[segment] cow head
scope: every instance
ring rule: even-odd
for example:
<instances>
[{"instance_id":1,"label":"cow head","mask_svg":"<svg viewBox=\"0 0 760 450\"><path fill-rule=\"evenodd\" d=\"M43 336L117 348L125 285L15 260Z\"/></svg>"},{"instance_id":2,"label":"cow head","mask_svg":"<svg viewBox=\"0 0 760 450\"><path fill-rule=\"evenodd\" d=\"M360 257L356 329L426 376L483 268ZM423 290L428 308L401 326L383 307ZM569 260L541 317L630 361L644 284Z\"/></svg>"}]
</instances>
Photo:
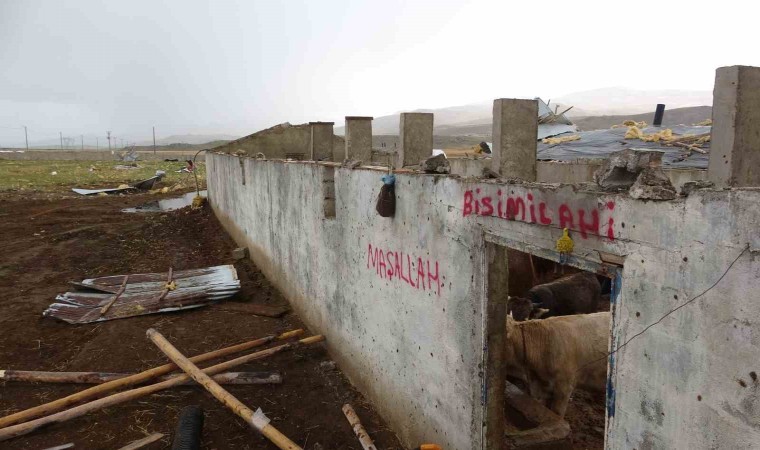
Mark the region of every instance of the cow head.
<instances>
[{"instance_id":1,"label":"cow head","mask_svg":"<svg viewBox=\"0 0 760 450\"><path fill-rule=\"evenodd\" d=\"M519 297L508 297L507 306L507 311L515 321L524 321L529 319L533 310L533 304L530 299Z\"/></svg>"}]
</instances>

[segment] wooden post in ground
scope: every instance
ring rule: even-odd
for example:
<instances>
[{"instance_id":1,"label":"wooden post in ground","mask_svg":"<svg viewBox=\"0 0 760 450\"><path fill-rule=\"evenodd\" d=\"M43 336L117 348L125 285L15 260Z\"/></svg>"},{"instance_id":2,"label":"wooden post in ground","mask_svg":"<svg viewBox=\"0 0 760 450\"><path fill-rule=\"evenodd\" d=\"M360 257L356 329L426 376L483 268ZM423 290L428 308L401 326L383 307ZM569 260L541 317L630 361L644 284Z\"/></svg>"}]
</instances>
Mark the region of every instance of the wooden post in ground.
<instances>
[{"instance_id":1,"label":"wooden post in ground","mask_svg":"<svg viewBox=\"0 0 760 450\"><path fill-rule=\"evenodd\" d=\"M357 437L364 450L377 450L377 448L359 420L358 416L350 404L344 404L342 410Z\"/></svg>"},{"instance_id":2,"label":"wooden post in ground","mask_svg":"<svg viewBox=\"0 0 760 450\"><path fill-rule=\"evenodd\" d=\"M200 384L223 404L265 436L280 449L287 450L301 450L301 448L271 425L269 420L260 409L255 412L246 406L218 384L210 377L183 355L167 340L157 331L153 329L148 329L146 334L157 347L178 366Z\"/></svg>"},{"instance_id":3,"label":"wooden post in ground","mask_svg":"<svg viewBox=\"0 0 760 450\"><path fill-rule=\"evenodd\" d=\"M73 405L100 397L112 391L142 383L177 370L177 365L170 363L141 372L137 374L92 387L60 399L0 418L0 430L13 424L27 421L45 415L55 413ZM195 364L267 344L276 339L286 339L301 335L304 330L298 329L284 333L279 336L268 336L192 357L191 359ZM227 369L226 369L213 373L219 373Z\"/></svg>"},{"instance_id":4,"label":"wooden post in ground","mask_svg":"<svg viewBox=\"0 0 760 450\"><path fill-rule=\"evenodd\" d=\"M90 412L149 395L159 391L179 385L191 379L190 375L182 374L163 382L121 392L50 415L23 423L0 429L0 441L27 434L49 425L64 422L84 415ZM289 349L298 348L302 346L320 342L324 340L323 336L317 335L292 343L285 344L243 356L205 368L203 372L209 375L220 373L251 361L264 358Z\"/></svg>"}]
</instances>

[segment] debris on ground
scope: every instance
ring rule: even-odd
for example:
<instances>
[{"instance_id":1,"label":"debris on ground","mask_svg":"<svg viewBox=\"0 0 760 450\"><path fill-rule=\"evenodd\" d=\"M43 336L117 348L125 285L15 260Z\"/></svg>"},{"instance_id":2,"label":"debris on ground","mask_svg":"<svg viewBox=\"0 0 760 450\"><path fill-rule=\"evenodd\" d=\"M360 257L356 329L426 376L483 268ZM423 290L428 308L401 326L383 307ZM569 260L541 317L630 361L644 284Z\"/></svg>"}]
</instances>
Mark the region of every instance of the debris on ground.
<instances>
[{"instance_id":1,"label":"debris on ground","mask_svg":"<svg viewBox=\"0 0 760 450\"><path fill-rule=\"evenodd\" d=\"M199 195L197 195L193 198L191 206L192 209L197 209L202 208L206 201L206 197Z\"/></svg>"},{"instance_id":2,"label":"debris on ground","mask_svg":"<svg viewBox=\"0 0 760 450\"><path fill-rule=\"evenodd\" d=\"M358 416L350 404L347 403L343 405L342 410L345 416L352 428L364 450L377 450L377 448L362 424Z\"/></svg>"},{"instance_id":3,"label":"debris on ground","mask_svg":"<svg viewBox=\"0 0 760 450\"><path fill-rule=\"evenodd\" d=\"M146 335L156 346L163 353L183 371L207 390L211 395L263 435L279 448L288 449L300 448L270 423L271 419L264 414L260 407L254 411L248 407L214 381L213 379L186 357L159 332L152 328L147 330Z\"/></svg>"},{"instance_id":4,"label":"debris on ground","mask_svg":"<svg viewBox=\"0 0 760 450\"><path fill-rule=\"evenodd\" d=\"M67 444L61 445L44 449L45 450L64 450L68 449L73 448L75 447L74 443L69 443Z\"/></svg>"},{"instance_id":5,"label":"debris on ground","mask_svg":"<svg viewBox=\"0 0 760 450\"><path fill-rule=\"evenodd\" d=\"M43 312L43 316L56 318L72 324L89 323L136 316L196 308L231 297L239 291L240 285L235 268L231 265L226 265L173 272L170 268L168 273L151 273L110 276L84 280L74 285L87 291L67 292L56 297L57 302L52 304ZM121 292L121 284L125 282L125 289ZM109 303L113 304L109 309L103 310Z\"/></svg>"},{"instance_id":6,"label":"debris on ground","mask_svg":"<svg viewBox=\"0 0 760 450\"><path fill-rule=\"evenodd\" d=\"M637 122L632 120L627 120L622 123L613 125L611 128L616 129L614 128L631 127L636 127L642 129L647 127L647 123L645 121L641 121Z\"/></svg>"},{"instance_id":7,"label":"debris on ground","mask_svg":"<svg viewBox=\"0 0 760 450\"><path fill-rule=\"evenodd\" d=\"M248 249L245 247L238 247L234 249L233 249L231 253L232 258L237 261L237 260L241 260L246 258L248 255Z\"/></svg>"},{"instance_id":8,"label":"debris on ground","mask_svg":"<svg viewBox=\"0 0 760 450\"><path fill-rule=\"evenodd\" d=\"M197 196L197 192L190 192L179 197L163 199L146 203L135 207L126 208L121 211L130 213L141 212L166 212L184 208L193 204L193 202ZM170 188L166 187L160 192L151 191L151 193L168 193ZM205 197L208 194L206 190L200 192L201 197Z\"/></svg>"},{"instance_id":9,"label":"debris on ground","mask_svg":"<svg viewBox=\"0 0 760 450\"><path fill-rule=\"evenodd\" d=\"M549 137L542 139L542 143L551 145L564 143L565 142L569 142L576 141L581 139L580 135L574 134L576 135L563 135L555 137Z\"/></svg>"},{"instance_id":10,"label":"debris on ground","mask_svg":"<svg viewBox=\"0 0 760 450\"><path fill-rule=\"evenodd\" d=\"M56 372L9 370L0 370L0 381L13 382L21 382L67 384L102 384L129 377L135 376L137 374L129 373L89 372ZM214 380L220 384L248 385L257 384L282 384L282 374L275 372L225 372L213 376ZM166 381L175 375L164 375L154 379L158 381ZM192 384L189 382L184 385Z\"/></svg>"},{"instance_id":11,"label":"debris on ground","mask_svg":"<svg viewBox=\"0 0 760 450\"><path fill-rule=\"evenodd\" d=\"M341 167L345 168L354 169L362 164L362 161L359 160L347 159L342 162Z\"/></svg>"},{"instance_id":12,"label":"debris on ground","mask_svg":"<svg viewBox=\"0 0 760 450\"><path fill-rule=\"evenodd\" d=\"M165 176L166 172L159 169L154 176L150 178L136 182L131 185L124 184L120 185L116 188L94 189L73 188L72 191L81 195L92 195L120 193L135 190L149 190L153 189L154 185Z\"/></svg>"},{"instance_id":13,"label":"debris on ground","mask_svg":"<svg viewBox=\"0 0 760 450\"><path fill-rule=\"evenodd\" d=\"M203 408L199 405L191 405L182 409L179 416L172 445L172 450L199 449L201 444L202 434L204 419Z\"/></svg>"},{"instance_id":14,"label":"debris on ground","mask_svg":"<svg viewBox=\"0 0 760 450\"><path fill-rule=\"evenodd\" d=\"M712 126L713 122L711 118L710 119L706 119L702 121L695 124L693 125L696 126Z\"/></svg>"},{"instance_id":15,"label":"debris on ground","mask_svg":"<svg viewBox=\"0 0 760 450\"><path fill-rule=\"evenodd\" d=\"M224 304L219 306L219 308L225 311L229 311L240 312L259 316L277 318L281 317L290 311L290 307L286 305L274 306L248 302L225 302Z\"/></svg>"},{"instance_id":16,"label":"debris on ground","mask_svg":"<svg viewBox=\"0 0 760 450\"><path fill-rule=\"evenodd\" d=\"M659 151L625 149L611 154L595 172L593 176L595 182L601 187L607 189L611 189L628 188L635 183L640 172L649 167L660 167L663 153Z\"/></svg>"},{"instance_id":17,"label":"debris on ground","mask_svg":"<svg viewBox=\"0 0 760 450\"><path fill-rule=\"evenodd\" d=\"M715 186L713 182L704 180L698 180L694 181L688 181L684 183L681 187L680 194L682 196L686 196L690 195L693 191L701 189L713 188Z\"/></svg>"},{"instance_id":18,"label":"debris on ground","mask_svg":"<svg viewBox=\"0 0 760 450\"><path fill-rule=\"evenodd\" d=\"M134 163L132 164L120 164L113 167L114 169L119 170L129 170L138 169L141 167Z\"/></svg>"},{"instance_id":19,"label":"debris on ground","mask_svg":"<svg viewBox=\"0 0 760 450\"><path fill-rule=\"evenodd\" d=\"M420 163L420 167L424 172L429 173L447 174L451 171L450 164L445 154L438 154L438 155L429 157Z\"/></svg>"},{"instance_id":20,"label":"debris on ground","mask_svg":"<svg viewBox=\"0 0 760 450\"><path fill-rule=\"evenodd\" d=\"M123 151L118 154L119 159L124 162L133 162L137 160L138 159L138 155L134 147L132 146Z\"/></svg>"},{"instance_id":21,"label":"debris on ground","mask_svg":"<svg viewBox=\"0 0 760 450\"><path fill-rule=\"evenodd\" d=\"M629 195L635 199L658 200L673 200L677 195L676 190L669 178L660 167L648 167L640 172L635 182L629 189Z\"/></svg>"},{"instance_id":22,"label":"debris on ground","mask_svg":"<svg viewBox=\"0 0 760 450\"><path fill-rule=\"evenodd\" d=\"M143 448L164 438L164 434L160 433L153 433L141 439L132 442L125 446L120 448L119 450L135 450Z\"/></svg>"}]
</instances>

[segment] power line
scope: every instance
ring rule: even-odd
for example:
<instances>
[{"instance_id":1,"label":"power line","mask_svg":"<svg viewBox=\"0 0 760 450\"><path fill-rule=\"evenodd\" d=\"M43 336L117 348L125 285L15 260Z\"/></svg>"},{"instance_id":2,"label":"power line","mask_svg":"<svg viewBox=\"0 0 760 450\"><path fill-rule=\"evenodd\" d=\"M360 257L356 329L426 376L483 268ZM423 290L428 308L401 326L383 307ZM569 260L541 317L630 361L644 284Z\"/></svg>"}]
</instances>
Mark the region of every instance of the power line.
<instances>
[{"instance_id":1,"label":"power line","mask_svg":"<svg viewBox=\"0 0 760 450\"><path fill-rule=\"evenodd\" d=\"M642 335L650 329L661 322L666 318L680 309L692 303L706 294L718 285L725 277L738 260L749 250L750 244L748 243L731 263L718 279L710 286L699 294L685 302L677 307L672 309L662 316L656 321L647 326L642 330L631 337L612 351L601 357L585 364L578 369L579 370L591 364L607 358L612 355L615 354L630 343L634 339Z\"/></svg>"}]
</instances>

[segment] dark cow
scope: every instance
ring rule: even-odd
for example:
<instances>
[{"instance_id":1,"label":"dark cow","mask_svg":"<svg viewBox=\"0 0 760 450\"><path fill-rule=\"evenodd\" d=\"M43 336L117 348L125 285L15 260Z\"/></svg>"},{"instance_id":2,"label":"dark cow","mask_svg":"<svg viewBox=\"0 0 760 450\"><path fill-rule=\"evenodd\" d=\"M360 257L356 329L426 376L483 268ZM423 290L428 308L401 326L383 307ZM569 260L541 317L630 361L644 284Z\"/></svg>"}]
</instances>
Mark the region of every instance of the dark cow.
<instances>
[{"instance_id":1,"label":"dark cow","mask_svg":"<svg viewBox=\"0 0 760 450\"><path fill-rule=\"evenodd\" d=\"M601 298L601 286L595 274L584 272L580 272L549 283L536 286L530 289L526 298L510 297L508 301L508 311L512 312L513 319L520 321L538 317L537 310L543 310L539 317L544 318L555 316L592 313L598 310Z\"/></svg>"}]
</instances>

